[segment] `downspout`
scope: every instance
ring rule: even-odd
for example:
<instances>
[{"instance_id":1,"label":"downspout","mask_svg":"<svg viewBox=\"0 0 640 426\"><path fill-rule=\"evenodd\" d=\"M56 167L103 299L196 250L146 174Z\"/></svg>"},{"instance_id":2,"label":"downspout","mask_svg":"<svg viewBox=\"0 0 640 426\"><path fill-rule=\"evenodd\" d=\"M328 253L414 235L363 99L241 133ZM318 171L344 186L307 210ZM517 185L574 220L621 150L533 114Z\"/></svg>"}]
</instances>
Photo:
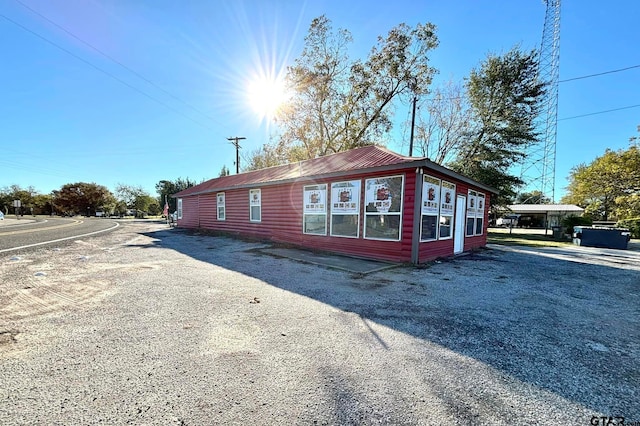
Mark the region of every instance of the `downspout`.
<instances>
[{"instance_id":1,"label":"downspout","mask_svg":"<svg viewBox=\"0 0 640 426\"><path fill-rule=\"evenodd\" d=\"M411 261L414 266L419 264L420 234L421 216L422 193L423 173L423 168L416 168L415 176L416 176L414 200L413 223L412 234L411 257Z\"/></svg>"}]
</instances>

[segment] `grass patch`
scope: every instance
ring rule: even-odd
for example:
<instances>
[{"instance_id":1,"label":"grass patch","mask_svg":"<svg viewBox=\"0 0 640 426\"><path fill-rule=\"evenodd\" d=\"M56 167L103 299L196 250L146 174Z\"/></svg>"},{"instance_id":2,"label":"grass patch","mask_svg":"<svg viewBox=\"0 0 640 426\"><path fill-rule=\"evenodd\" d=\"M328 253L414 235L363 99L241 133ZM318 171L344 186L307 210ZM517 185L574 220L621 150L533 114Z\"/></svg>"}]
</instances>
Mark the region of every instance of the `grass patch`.
<instances>
[{"instance_id":1,"label":"grass patch","mask_svg":"<svg viewBox=\"0 0 640 426\"><path fill-rule=\"evenodd\" d=\"M557 241L553 240L551 235L525 234L517 234L497 233L489 232L487 236L487 243L493 244L510 245L516 245L538 247L565 247L573 245L572 242L566 241Z\"/></svg>"}]
</instances>

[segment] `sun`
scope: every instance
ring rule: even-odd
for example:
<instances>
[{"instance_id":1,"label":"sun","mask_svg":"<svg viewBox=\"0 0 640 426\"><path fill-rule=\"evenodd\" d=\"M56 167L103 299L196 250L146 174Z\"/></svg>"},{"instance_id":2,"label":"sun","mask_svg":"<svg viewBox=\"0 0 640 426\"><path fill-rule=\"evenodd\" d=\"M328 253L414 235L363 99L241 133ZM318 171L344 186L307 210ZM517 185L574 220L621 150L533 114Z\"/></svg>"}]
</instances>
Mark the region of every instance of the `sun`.
<instances>
[{"instance_id":1,"label":"sun","mask_svg":"<svg viewBox=\"0 0 640 426\"><path fill-rule=\"evenodd\" d=\"M259 115L260 119L266 119L270 120L274 118L287 99L287 92L283 78L263 76L259 76L249 81L247 88L247 96L250 104L255 113Z\"/></svg>"}]
</instances>

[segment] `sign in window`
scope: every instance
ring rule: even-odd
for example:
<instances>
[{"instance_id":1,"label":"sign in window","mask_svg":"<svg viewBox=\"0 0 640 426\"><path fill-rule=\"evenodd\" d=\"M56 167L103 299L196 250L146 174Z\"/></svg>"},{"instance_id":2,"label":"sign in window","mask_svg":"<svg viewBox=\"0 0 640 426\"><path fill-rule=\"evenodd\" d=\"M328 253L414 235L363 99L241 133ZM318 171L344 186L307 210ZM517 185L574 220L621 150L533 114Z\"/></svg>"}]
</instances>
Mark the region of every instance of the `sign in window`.
<instances>
[{"instance_id":1,"label":"sign in window","mask_svg":"<svg viewBox=\"0 0 640 426\"><path fill-rule=\"evenodd\" d=\"M304 186L303 193L303 234L323 235L327 235L327 220L326 216L327 206L327 184L314 185Z\"/></svg>"},{"instance_id":2,"label":"sign in window","mask_svg":"<svg viewBox=\"0 0 640 426\"><path fill-rule=\"evenodd\" d=\"M365 184L365 224L364 237L368 239L389 240L399 241L401 238L401 233L403 190L404 176L394 176L390 177L366 179Z\"/></svg>"},{"instance_id":3,"label":"sign in window","mask_svg":"<svg viewBox=\"0 0 640 426\"><path fill-rule=\"evenodd\" d=\"M356 181L336 182L331 184L331 236L358 238L359 234L360 203L361 181L355 180Z\"/></svg>"},{"instance_id":4,"label":"sign in window","mask_svg":"<svg viewBox=\"0 0 640 426\"><path fill-rule=\"evenodd\" d=\"M249 191L250 217L250 221L255 222L261 222L261 189L252 189Z\"/></svg>"},{"instance_id":5,"label":"sign in window","mask_svg":"<svg viewBox=\"0 0 640 426\"><path fill-rule=\"evenodd\" d=\"M222 193L217 193L217 219L221 221L224 221L226 217L225 204L225 194L224 192Z\"/></svg>"}]
</instances>

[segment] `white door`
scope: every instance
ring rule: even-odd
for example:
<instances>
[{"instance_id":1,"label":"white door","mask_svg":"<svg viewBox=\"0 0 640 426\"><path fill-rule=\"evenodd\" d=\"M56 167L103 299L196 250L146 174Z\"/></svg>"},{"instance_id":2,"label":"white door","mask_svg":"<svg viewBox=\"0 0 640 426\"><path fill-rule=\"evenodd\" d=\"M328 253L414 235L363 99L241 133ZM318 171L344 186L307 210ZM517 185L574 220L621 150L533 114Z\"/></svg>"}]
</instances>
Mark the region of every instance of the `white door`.
<instances>
[{"instance_id":1,"label":"white door","mask_svg":"<svg viewBox=\"0 0 640 426\"><path fill-rule=\"evenodd\" d=\"M458 195L456 201L456 205L454 227L454 254L458 254L464 251L464 244L466 207L466 197L464 196Z\"/></svg>"}]
</instances>

